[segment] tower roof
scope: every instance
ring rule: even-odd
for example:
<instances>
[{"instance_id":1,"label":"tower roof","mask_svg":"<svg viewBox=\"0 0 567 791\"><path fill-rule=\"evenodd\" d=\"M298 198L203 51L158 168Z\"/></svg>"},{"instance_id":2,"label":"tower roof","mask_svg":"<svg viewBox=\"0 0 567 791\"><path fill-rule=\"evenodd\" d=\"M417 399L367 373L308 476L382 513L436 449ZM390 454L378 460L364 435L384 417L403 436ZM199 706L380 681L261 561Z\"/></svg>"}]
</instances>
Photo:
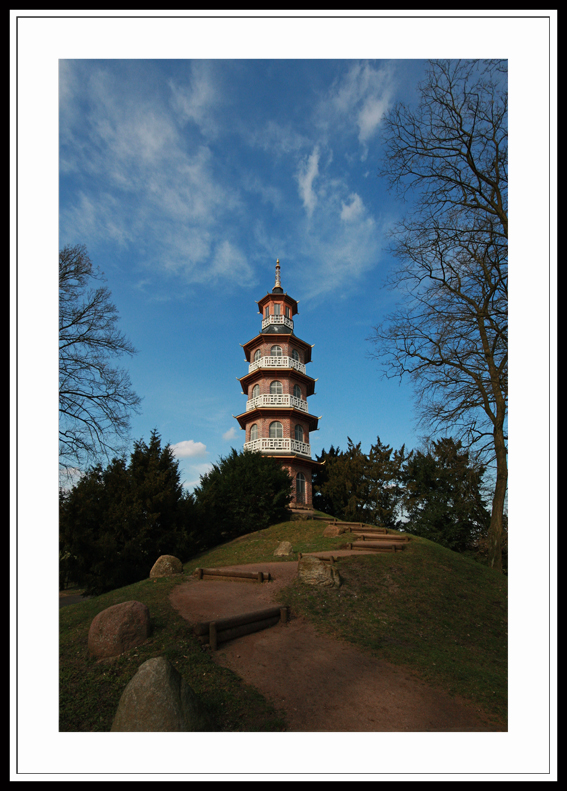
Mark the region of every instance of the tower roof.
<instances>
[{"instance_id":1,"label":"tower roof","mask_svg":"<svg viewBox=\"0 0 567 791\"><path fill-rule=\"evenodd\" d=\"M265 296L257 302L259 308L259 312L263 312L263 307L274 297L281 298L283 302L290 306L292 315L298 314L298 302L288 295L283 289L281 285L281 270L278 258L276 263L275 284L271 292L267 292Z\"/></svg>"},{"instance_id":2,"label":"tower roof","mask_svg":"<svg viewBox=\"0 0 567 791\"><path fill-rule=\"evenodd\" d=\"M275 285L273 289L272 288L272 293L283 294L283 289L281 286L281 274L279 260L278 258L276 262L275 281Z\"/></svg>"}]
</instances>

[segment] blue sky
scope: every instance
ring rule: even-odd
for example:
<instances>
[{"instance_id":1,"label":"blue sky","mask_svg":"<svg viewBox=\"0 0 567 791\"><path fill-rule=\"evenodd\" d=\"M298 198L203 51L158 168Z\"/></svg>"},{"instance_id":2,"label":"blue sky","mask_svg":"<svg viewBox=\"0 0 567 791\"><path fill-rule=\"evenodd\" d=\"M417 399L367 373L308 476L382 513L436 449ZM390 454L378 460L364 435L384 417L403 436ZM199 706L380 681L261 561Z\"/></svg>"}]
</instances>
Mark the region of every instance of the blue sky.
<instances>
[{"instance_id":1,"label":"blue sky","mask_svg":"<svg viewBox=\"0 0 567 791\"><path fill-rule=\"evenodd\" d=\"M319 380L309 410L322 418L319 431L311 435L312 456L331 445L347 448L347 436L367 450L377 437L396 448L418 446L409 385L383 380L368 339L391 305L391 295L380 287L391 261L386 250L388 228L404 209L388 193L376 175L381 155L379 135L382 118L395 101L413 102L426 64L421 60L64 60L60 61L60 245L86 244L92 261L103 269L125 332L139 352L127 365L135 391L142 397L142 413L132 419L132 437L148 439L153 427L174 447L185 484L191 489L211 464L233 447L241 449L244 434L232 416L246 409L237 378L248 371L240 346L260 332L256 301L274 286L275 259L280 260L284 290L300 302L295 334L315 346L309 374Z\"/></svg>"}]
</instances>

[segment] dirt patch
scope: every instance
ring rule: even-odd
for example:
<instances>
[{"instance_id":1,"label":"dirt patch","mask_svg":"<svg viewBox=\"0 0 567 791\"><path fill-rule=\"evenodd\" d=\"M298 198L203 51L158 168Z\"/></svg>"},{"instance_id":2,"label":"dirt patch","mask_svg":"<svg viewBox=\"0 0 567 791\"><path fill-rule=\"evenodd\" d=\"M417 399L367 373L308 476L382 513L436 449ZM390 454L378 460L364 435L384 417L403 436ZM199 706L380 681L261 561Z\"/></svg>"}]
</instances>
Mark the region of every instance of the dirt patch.
<instances>
[{"instance_id":1,"label":"dirt patch","mask_svg":"<svg viewBox=\"0 0 567 791\"><path fill-rule=\"evenodd\" d=\"M424 731L460 732L501 730L486 720L478 709L430 687L413 676L411 672L365 654L350 644L318 634L310 623L302 618L293 618L290 622L225 643L213 655L215 662L231 669L260 692L284 713L290 730L311 732ZM171 604L183 618L192 623L230 616L278 604L278 592L291 581L297 572L297 562L281 562L229 567L270 572L273 579L269 583L239 582L195 579L177 586L170 595Z\"/></svg>"}]
</instances>

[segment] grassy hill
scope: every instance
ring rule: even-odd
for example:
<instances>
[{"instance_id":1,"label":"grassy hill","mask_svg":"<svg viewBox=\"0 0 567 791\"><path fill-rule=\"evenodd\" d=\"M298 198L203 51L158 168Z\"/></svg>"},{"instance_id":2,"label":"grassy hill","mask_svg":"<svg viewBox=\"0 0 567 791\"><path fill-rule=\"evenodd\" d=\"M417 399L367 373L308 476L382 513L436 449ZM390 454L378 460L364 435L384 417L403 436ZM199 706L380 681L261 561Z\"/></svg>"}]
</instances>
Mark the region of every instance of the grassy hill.
<instances>
[{"instance_id":1,"label":"grassy hill","mask_svg":"<svg viewBox=\"0 0 567 791\"><path fill-rule=\"evenodd\" d=\"M471 560L429 541L413 537L408 550L396 553L340 558L338 566L343 582L340 588L315 590L295 580L277 598L295 614L308 617L321 632L346 640L386 660L409 668L430 684L471 701L497 722L505 724L507 705L507 578ZM188 625L175 612L167 600L171 589L189 577L197 566L205 567L274 561L273 551L281 540L290 540L296 553L334 549L345 542L345 537L323 538L324 523L316 521L290 521L247 535L190 560L184 567L184 577L143 581L60 610L61 698L60 731L109 731L121 693L141 663L154 656L165 655L201 697L222 731L284 731L285 723L263 697L227 669L219 667L193 638ZM87 632L94 616L107 607L133 598L149 606L154 629L150 642L120 657L97 663L87 652Z\"/></svg>"}]
</instances>

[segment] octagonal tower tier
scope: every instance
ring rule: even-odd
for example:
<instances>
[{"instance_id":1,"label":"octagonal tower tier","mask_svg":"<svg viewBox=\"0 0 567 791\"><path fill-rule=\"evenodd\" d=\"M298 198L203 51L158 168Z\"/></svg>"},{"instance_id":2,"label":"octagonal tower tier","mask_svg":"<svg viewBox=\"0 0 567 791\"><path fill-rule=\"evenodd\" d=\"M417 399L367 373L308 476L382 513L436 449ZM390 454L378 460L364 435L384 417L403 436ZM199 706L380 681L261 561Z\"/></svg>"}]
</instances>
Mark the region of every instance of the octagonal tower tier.
<instances>
[{"instance_id":1,"label":"octagonal tower tier","mask_svg":"<svg viewBox=\"0 0 567 791\"><path fill-rule=\"evenodd\" d=\"M294 335L294 316L298 313L297 302L282 290L279 259L276 264L275 287L256 303L262 316L262 327L259 334L242 346L248 363L248 373L239 379L243 393L247 395L246 411L235 417L246 434L244 448L275 458L287 469L294 482L292 505L312 506L312 471L321 464L311 458L310 433L318 428L318 417L310 414L307 399L313 395L316 380L306 374L306 367L311 361L312 346Z\"/></svg>"}]
</instances>

